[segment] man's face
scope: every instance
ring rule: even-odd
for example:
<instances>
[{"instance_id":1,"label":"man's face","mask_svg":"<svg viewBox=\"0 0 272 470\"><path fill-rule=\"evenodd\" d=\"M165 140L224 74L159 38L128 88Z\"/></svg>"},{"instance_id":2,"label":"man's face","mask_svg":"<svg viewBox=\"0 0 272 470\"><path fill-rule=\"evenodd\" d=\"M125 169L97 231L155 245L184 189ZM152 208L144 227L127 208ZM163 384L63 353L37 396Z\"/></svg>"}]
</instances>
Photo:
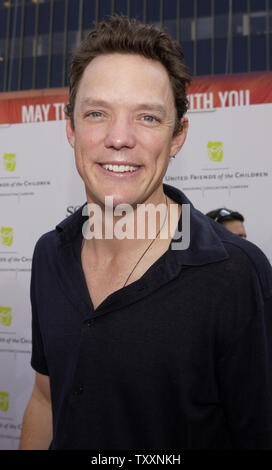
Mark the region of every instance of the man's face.
<instances>
[{"instance_id":1,"label":"man's face","mask_svg":"<svg viewBox=\"0 0 272 470\"><path fill-rule=\"evenodd\" d=\"M244 224L243 223L243 222L236 220L232 220L234 221L227 221L221 224L223 225L223 226L233 233L241 237L241 238L245 238L247 237Z\"/></svg>"},{"instance_id":2,"label":"man's face","mask_svg":"<svg viewBox=\"0 0 272 470\"><path fill-rule=\"evenodd\" d=\"M187 120L183 119L184 131L173 137L175 122L175 110L173 93L167 72L161 63L137 55L113 53L96 57L85 69L77 91L74 113L74 130L69 119L67 123L67 133L68 139L75 152L77 168L85 184L88 203L93 202L103 205L105 196L113 196L114 204L128 203L134 206L138 203L149 202L157 203L163 201L162 181L168 166L169 158L177 153L184 142L187 130Z\"/></svg>"}]
</instances>

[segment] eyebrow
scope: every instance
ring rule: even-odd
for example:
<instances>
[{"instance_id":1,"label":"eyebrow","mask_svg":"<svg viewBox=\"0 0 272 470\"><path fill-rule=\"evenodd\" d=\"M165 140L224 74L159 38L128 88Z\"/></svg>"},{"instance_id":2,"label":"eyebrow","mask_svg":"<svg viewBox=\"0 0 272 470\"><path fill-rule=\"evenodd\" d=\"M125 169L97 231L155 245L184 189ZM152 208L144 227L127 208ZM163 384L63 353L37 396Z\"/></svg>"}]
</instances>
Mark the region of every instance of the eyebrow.
<instances>
[{"instance_id":1,"label":"eyebrow","mask_svg":"<svg viewBox=\"0 0 272 470\"><path fill-rule=\"evenodd\" d=\"M81 106L87 105L100 106L107 106L107 102L103 100L98 100L90 98L84 98L80 103Z\"/></svg>"},{"instance_id":2,"label":"eyebrow","mask_svg":"<svg viewBox=\"0 0 272 470\"><path fill-rule=\"evenodd\" d=\"M167 114L166 113L165 107L159 103L140 103L136 105L135 110L137 111L143 109L160 112L163 115ZM82 107L90 105L93 106L98 106L107 107L110 105L107 101L99 99L85 98L79 103Z\"/></svg>"},{"instance_id":3,"label":"eyebrow","mask_svg":"<svg viewBox=\"0 0 272 470\"><path fill-rule=\"evenodd\" d=\"M136 106L136 110L144 109L153 111L158 112L159 112L163 115L167 114L166 113L166 110L164 106L158 103L142 103Z\"/></svg>"}]
</instances>

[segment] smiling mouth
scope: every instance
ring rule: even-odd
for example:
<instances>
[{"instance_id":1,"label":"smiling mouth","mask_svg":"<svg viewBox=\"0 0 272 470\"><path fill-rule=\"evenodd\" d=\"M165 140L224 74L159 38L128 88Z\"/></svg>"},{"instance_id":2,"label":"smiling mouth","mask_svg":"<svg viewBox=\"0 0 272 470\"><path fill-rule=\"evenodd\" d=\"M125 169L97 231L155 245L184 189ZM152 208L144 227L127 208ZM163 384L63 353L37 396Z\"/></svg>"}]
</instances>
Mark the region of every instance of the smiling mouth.
<instances>
[{"instance_id":1,"label":"smiling mouth","mask_svg":"<svg viewBox=\"0 0 272 470\"><path fill-rule=\"evenodd\" d=\"M139 169L141 167L139 166L124 165L110 164L100 164L102 168L114 173L123 173L128 172L132 173Z\"/></svg>"}]
</instances>

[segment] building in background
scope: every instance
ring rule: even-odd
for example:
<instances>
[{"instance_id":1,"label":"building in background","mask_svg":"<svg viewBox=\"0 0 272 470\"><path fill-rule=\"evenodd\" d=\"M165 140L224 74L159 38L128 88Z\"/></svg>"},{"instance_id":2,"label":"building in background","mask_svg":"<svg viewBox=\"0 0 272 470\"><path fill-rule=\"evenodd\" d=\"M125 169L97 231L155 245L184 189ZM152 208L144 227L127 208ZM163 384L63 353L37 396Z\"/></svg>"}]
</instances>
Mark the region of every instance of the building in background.
<instances>
[{"instance_id":1,"label":"building in background","mask_svg":"<svg viewBox=\"0 0 272 470\"><path fill-rule=\"evenodd\" d=\"M208 75L272 70L272 0L0 0L0 91L6 91L60 87L66 86L69 61L73 49L92 27L95 20L100 20L113 12L122 13L139 19L145 22L163 26L173 38L179 41L182 45L187 62L193 75Z\"/></svg>"}]
</instances>

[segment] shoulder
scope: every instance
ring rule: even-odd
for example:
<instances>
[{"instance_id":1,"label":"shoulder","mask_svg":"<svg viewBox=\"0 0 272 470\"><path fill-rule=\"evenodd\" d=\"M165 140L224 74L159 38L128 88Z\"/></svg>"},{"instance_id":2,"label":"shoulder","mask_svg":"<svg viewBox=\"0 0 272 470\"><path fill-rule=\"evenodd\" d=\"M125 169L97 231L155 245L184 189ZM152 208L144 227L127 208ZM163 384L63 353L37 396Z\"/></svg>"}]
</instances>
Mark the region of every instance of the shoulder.
<instances>
[{"instance_id":1,"label":"shoulder","mask_svg":"<svg viewBox=\"0 0 272 470\"><path fill-rule=\"evenodd\" d=\"M55 255L61 245L64 245L73 239L74 235L81 230L81 226L84 219L82 215L82 211L83 205L75 213L64 219L56 225L55 229L45 233L40 237L36 243L34 250L34 259L42 257L51 257Z\"/></svg>"},{"instance_id":2,"label":"shoulder","mask_svg":"<svg viewBox=\"0 0 272 470\"><path fill-rule=\"evenodd\" d=\"M213 283L209 288L212 293L212 303L216 306L213 310L216 327L217 344L221 354L232 351L233 346L243 340L252 331L253 336L258 334L257 329L262 325L271 324L272 278L272 268L266 256L256 245L233 234L216 222L203 215L203 224L209 224L225 251L227 256L220 261L205 266L206 270L205 274L208 280L212 278Z\"/></svg>"},{"instance_id":3,"label":"shoulder","mask_svg":"<svg viewBox=\"0 0 272 470\"><path fill-rule=\"evenodd\" d=\"M256 245L233 234L224 227L209 217L203 214L200 210L196 209L183 192L176 188L168 185L164 185L164 190L167 195L176 202L183 205L185 204L190 206L190 243L188 248L175 256L180 257L181 262L186 265L205 267L205 273L213 276L217 279L223 279L226 285L236 279L239 285L239 279L244 282L253 276L261 290L263 297L268 298L272 296L272 268L266 256Z\"/></svg>"},{"instance_id":4,"label":"shoulder","mask_svg":"<svg viewBox=\"0 0 272 470\"><path fill-rule=\"evenodd\" d=\"M226 265L234 278L248 275L250 276L253 274L257 281L262 291L264 298L268 298L272 296L272 268L270 262L260 248L253 243L247 240L245 240L233 234L216 222L203 215L203 217L206 217L220 240L228 254L228 258Z\"/></svg>"}]
</instances>

